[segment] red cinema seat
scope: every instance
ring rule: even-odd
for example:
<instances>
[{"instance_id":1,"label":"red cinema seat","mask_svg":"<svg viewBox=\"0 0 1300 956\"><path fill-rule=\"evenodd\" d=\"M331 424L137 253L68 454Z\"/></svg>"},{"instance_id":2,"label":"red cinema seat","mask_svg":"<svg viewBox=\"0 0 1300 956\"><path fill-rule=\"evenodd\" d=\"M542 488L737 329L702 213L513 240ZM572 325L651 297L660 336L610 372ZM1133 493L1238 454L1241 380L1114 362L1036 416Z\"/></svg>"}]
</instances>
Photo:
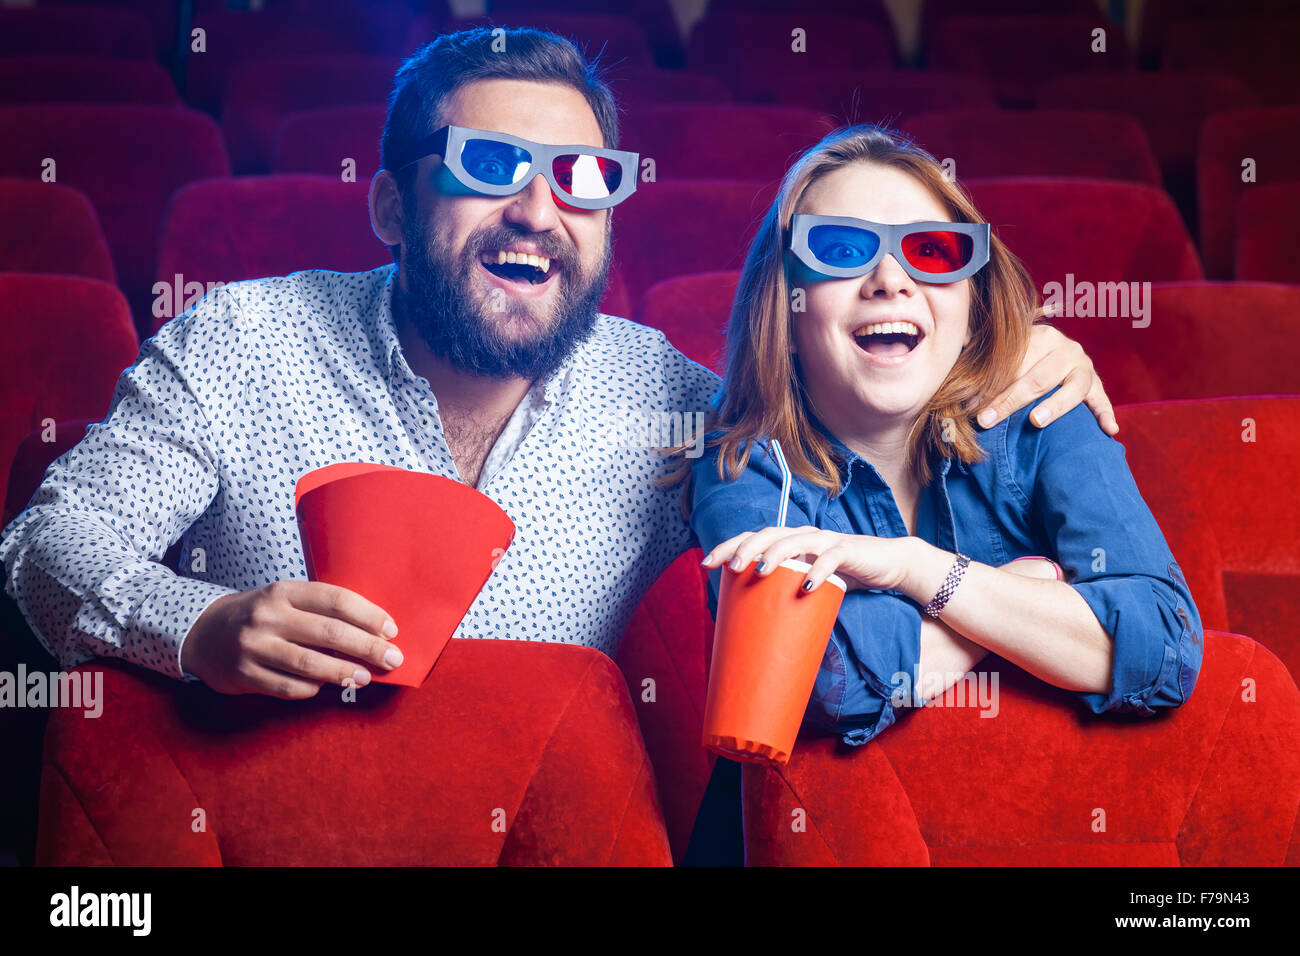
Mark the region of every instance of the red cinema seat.
<instances>
[{"instance_id":1,"label":"red cinema seat","mask_svg":"<svg viewBox=\"0 0 1300 956\"><path fill-rule=\"evenodd\" d=\"M1099 13L1098 3L1093 0L1053 0L1048 11L1041 0L985 0L975 5L966 0L926 0L921 6L921 32L923 46L929 45L935 35L936 27L940 21L957 17L1018 17L1048 13L1059 16L1088 17L1096 18Z\"/></svg>"},{"instance_id":2,"label":"red cinema seat","mask_svg":"<svg viewBox=\"0 0 1300 956\"><path fill-rule=\"evenodd\" d=\"M207 284L283 275L302 270L364 271L392 261L390 254L371 229L367 200L368 182L342 183L336 178L306 175L276 175L209 180L179 189L168 206L160 244L157 287L153 310L154 331L190 303Z\"/></svg>"},{"instance_id":3,"label":"red cinema seat","mask_svg":"<svg viewBox=\"0 0 1300 956\"><path fill-rule=\"evenodd\" d=\"M93 417L98 421L107 413L120 372L135 361L139 345L126 301L114 286L99 280L73 276L0 273L0 327L5 330L5 348L0 351L0 501L4 501L11 465L20 442L33 430L62 420Z\"/></svg>"},{"instance_id":4,"label":"red cinema seat","mask_svg":"<svg viewBox=\"0 0 1300 956\"><path fill-rule=\"evenodd\" d=\"M1195 157L1200 130L1206 118L1216 113L1255 106L1255 97L1241 80L1228 74L1203 72L1133 72L1110 74L1083 73L1060 76L1048 81L1038 94L1038 108L1067 109L1097 109L1129 114L1141 123L1161 168L1164 185L1189 221L1195 222Z\"/></svg>"},{"instance_id":5,"label":"red cinema seat","mask_svg":"<svg viewBox=\"0 0 1300 956\"><path fill-rule=\"evenodd\" d=\"M70 673L103 672L102 714L85 720L82 710L54 708L47 726L36 865L336 866L341 865L671 865L671 854L651 767L624 680L612 659L591 648L553 643L454 638L421 689L370 684L349 703L328 686L309 700L286 701L260 695L226 696L115 661L95 661ZM196 807L203 810L204 827L192 827Z\"/></svg>"},{"instance_id":6,"label":"red cinema seat","mask_svg":"<svg viewBox=\"0 0 1300 956\"><path fill-rule=\"evenodd\" d=\"M279 121L289 114L321 108L360 105L376 106L385 103L400 62L394 59L340 54L327 57L288 58L239 64L234 68L223 105L221 124L231 156L232 169L238 174L267 172L270 168L273 139Z\"/></svg>"},{"instance_id":7,"label":"red cinema seat","mask_svg":"<svg viewBox=\"0 0 1300 956\"><path fill-rule=\"evenodd\" d=\"M83 193L70 187L21 179L0 179L0 272L47 273L79 275L114 283L116 279L110 252L93 207Z\"/></svg>"},{"instance_id":8,"label":"red cinema seat","mask_svg":"<svg viewBox=\"0 0 1300 956\"><path fill-rule=\"evenodd\" d=\"M980 73L991 77L1000 103L1010 107L1031 106L1037 89L1054 75L1081 72L1117 72L1132 69L1133 62L1122 27L1096 14L1089 16L1001 16L945 18L936 25L929 60L930 67ZM1105 52L1093 52L1095 30L1104 30Z\"/></svg>"},{"instance_id":9,"label":"red cinema seat","mask_svg":"<svg viewBox=\"0 0 1300 956\"><path fill-rule=\"evenodd\" d=\"M1222 0L1144 0L1139 11L1139 26L1141 59L1144 67L1154 67L1160 64L1162 49L1169 41L1169 32L1174 25L1192 19L1223 16L1228 13L1235 17L1250 18L1291 16L1295 14L1294 0L1233 0L1230 11Z\"/></svg>"},{"instance_id":10,"label":"red cinema seat","mask_svg":"<svg viewBox=\"0 0 1300 956\"><path fill-rule=\"evenodd\" d=\"M621 135L629 147L654 160L657 180L704 179L751 179L765 181L779 179L794 159L833 128L827 116L799 108L743 104L675 104L643 107L630 116Z\"/></svg>"},{"instance_id":11,"label":"red cinema seat","mask_svg":"<svg viewBox=\"0 0 1300 956\"><path fill-rule=\"evenodd\" d=\"M1044 283L1074 281L1169 281L1203 279L1195 250L1172 200L1161 190L1150 185L1106 180L1029 178L972 179L965 182L979 210L997 234L1028 268L1043 296Z\"/></svg>"},{"instance_id":12,"label":"red cinema seat","mask_svg":"<svg viewBox=\"0 0 1300 956\"><path fill-rule=\"evenodd\" d=\"M896 126L901 118L936 110L992 108L996 105L991 83L982 75L955 72L878 69L838 69L803 72L786 78L776 96L777 104L818 110L834 117L837 123L873 122Z\"/></svg>"},{"instance_id":13,"label":"red cinema seat","mask_svg":"<svg viewBox=\"0 0 1300 956\"><path fill-rule=\"evenodd\" d=\"M158 232L165 203L175 189L196 179L229 175L229 166L219 128L209 116L183 109L103 105L99 106L37 106L0 108L0 141L7 145L0 153L0 174L38 180L51 169L46 160L54 160L55 181L82 190L93 203L113 255L120 286L138 313L147 308L154 269Z\"/></svg>"},{"instance_id":14,"label":"red cinema seat","mask_svg":"<svg viewBox=\"0 0 1300 956\"><path fill-rule=\"evenodd\" d=\"M147 22L158 57L165 63L172 59L176 42L176 17L178 5L175 0L109 0L109 2L97 2L92 4L99 10L109 6L116 11L126 10ZM84 10L89 0L39 0L39 6L71 6ZM195 0L194 6L196 10L215 4L224 4L227 0Z\"/></svg>"},{"instance_id":15,"label":"red cinema seat","mask_svg":"<svg viewBox=\"0 0 1300 956\"><path fill-rule=\"evenodd\" d=\"M635 304L648 287L669 278L706 271L739 269L761 219L775 195L776 183L693 180L644 184L632 199L618 208L615 220L613 272L622 284L628 303Z\"/></svg>"},{"instance_id":16,"label":"red cinema seat","mask_svg":"<svg viewBox=\"0 0 1300 956\"><path fill-rule=\"evenodd\" d=\"M664 67L681 67L683 56L682 43L675 13L669 0L622 0L616 7L618 14L634 21L641 26L653 52L655 62ZM492 14L499 22L514 23L518 18L547 17L557 14L587 18L593 15L606 15L612 10L608 0L545 0L539 3L532 0L494 0L490 5Z\"/></svg>"},{"instance_id":17,"label":"red cinema seat","mask_svg":"<svg viewBox=\"0 0 1300 956\"><path fill-rule=\"evenodd\" d=\"M1194 690L1182 707L1146 718L1087 713L1075 698L993 655L976 664L976 674L998 675L997 692L986 705L912 707L879 737L859 748L846 747L830 736L802 732L788 765L777 770L746 763L741 776L747 865L960 866L1271 866L1300 864L1300 841L1292 834L1300 797L1300 752L1288 743L1300 735L1300 691L1276 655L1246 636L1206 630L1203 665ZM1243 683L1250 680L1258 691L1244 700ZM979 781L977 786L954 786L954 781Z\"/></svg>"},{"instance_id":18,"label":"red cinema seat","mask_svg":"<svg viewBox=\"0 0 1300 956\"><path fill-rule=\"evenodd\" d=\"M916 143L939 159L954 158L957 177L1044 176L1126 180L1161 186L1160 172L1144 131L1135 119L1121 114L1094 110L1019 110L981 109L925 113L911 116L902 127L915 137Z\"/></svg>"},{"instance_id":19,"label":"red cinema seat","mask_svg":"<svg viewBox=\"0 0 1300 956\"><path fill-rule=\"evenodd\" d=\"M348 35L334 28L328 18L298 14L290 10L241 11L215 6L198 10L193 17L193 29L202 31L203 51L196 50L194 40L187 56L186 101L195 107L213 114L219 113L226 90L235 69L241 63L278 58L368 52L361 34Z\"/></svg>"},{"instance_id":20,"label":"red cinema seat","mask_svg":"<svg viewBox=\"0 0 1300 956\"><path fill-rule=\"evenodd\" d=\"M1289 283L1300 283L1300 261L1290 248L1295 242L1300 221L1300 182L1290 184L1257 186L1243 193L1238 201L1235 227L1234 276L1239 280L1252 280Z\"/></svg>"},{"instance_id":21,"label":"red cinema seat","mask_svg":"<svg viewBox=\"0 0 1300 956\"><path fill-rule=\"evenodd\" d=\"M597 57L600 65L616 73L623 69L643 69L655 65L645 27L635 19L611 13L608 6L601 12L577 14L552 12L533 5L506 11L494 9L490 17L461 18L451 21L447 28L448 32L480 27L530 27L551 32L569 39L590 60ZM413 49L430 37L408 36L408 48Z\"/></svg>"},{"instance_id":22,"label":"red cinema seat","mask_svg":"<svg viewBox=\"0 0 1300 956\"><path fill-rule=\"evenodd\" d=\"M713 623L708 610L706 574L700 566L703 551L696 546L679 557L649 590L635 612L616 656L635 706L642 735L653 763L674 861L682 863L714 764L714 757L701 746L706 663L712 651Z\"/></svg>"},{"instance_id":23,"label":"red cinema seat","mask_svg":"<svg viewBox=\"0 0 1300 956\"><path fill-rule=\"evenodd\" d=\"M636 321L664 332L672 345L692 360L722 375L726 362L725 345L726 330L739 279L739 271L723 271L681 276L665 280L650 287L642 296L636 312Z\"/></svg>"},{"instance_id":24,"label":"red cinema seat","mask_svg":"<svg viewBox=\"0 0 1300 956\"><path fill-rule=\"evenodd\" d=\"M1171 23L1164 45L1161 68L1176 70L1214 70L1235 74L1248 84L1262 105L1300 104L1300 71L1295 62L1295 49L1300 43L1300 18L1293 4L1289 17L1271 16L1244 16L1236 9L1222 11L1223 15L1216 17L1192 18Z\"/></svg>"},{"instance_id":25,"label":"red cinema seat","mask_svg":"<svg viewBox=\"0 0 1300 956\"><path fill-rule=\"evenodd\" d=\"M1238 199L1245 193L1262 185L1300 182L1300 106L1251 109L1222 113L1208 118L1202 128L1197 161L1197 185L1201 250L1207 274L1215 278L1227 278L1231 275L1233 255L1233 227ZM1247 160L1253 161L1249 174L1253 176L1253 182L1243 182L1243 176L1248 174Z\"/></svg>"},{"instance_id":26,"label":"red cinema seat","mask_svg":"<svg viewBox=\"0 0 1300 956\"><path fill-rule=\"evenodd\" d=\"M11 105L46 103L115 103L158 106L177 106L181 102L170 75L157 63L101 57L53 56L15 56L0 58L0 104Z\"/></svg>"},{"instance_id":27,"label":"red cinema seat","mask_svg":"<svg viewBox=\"0 0 1300 956\"><path fill-rule=\"evenodd\" d=\"M787 80L812 70L845 69L869 69L893 66L896 59L890 20L865 16L838 16L800 12L781 14L708 15L696 24L688 40L686 68L714 74L727 83L738 100L773 102Z\"/></svg>"},{"instance_id":28,"label":"red cinema seat","mask_svg":"<svg viewBox=\"0 0 1300 956\"><path fill-rule=\"evenodd\" d=\"M312 173L340 177L346 160L354 160L357 181L368 182L380 167L380 146L386 110L383 105L335 107L291 113L279 121L273 138L272 151L272 170L277 173Z\"/></svg>"},{"instance_id":29,"label":"red cinema seat","mask_svg":"<svg viewBox=\"0 0 1300 956\"><path fill-rule=\"evenodd\" d=\"M619 106L632 112L643 106L673 103L720 103L732 100L730 89L718 78L710 74L659 68L622 69L608 80Z\"/></svg>"},{"instance_id":30,"label":"red cinema seat","mask_svg":"<svg viewBox=\"0 0 1300 956\"><path fill-rule=\"evenodd\" d=\"M1128 405L1117 409L1121 440L1133 473L1153 514L1163 526L1168 516L1193 510L1212 529L1221 560L1222 587L1230 629L1253 628L1255 636L1284 662L1293 675L1300 675L1300 611L1294 596L1300 592L1300 544L1294 530L1300 526L1300 499L1295 496L1291 470L1300 464L1300 395L1245 395L1236 397Z\"/></svg>"},{"instance_id":31,"label":"red cinema seat","mask_svg":"<svg viewBox=\"0 0 1300 956\"><path fill-rule=\"evenodd\" d=\"M134 11L92 6L69 7L41 4L28 7L0 7L0 56L55 55L99 56L152 61L155 55L155 48L148 21Z\"/></svg>"}]
</instances>

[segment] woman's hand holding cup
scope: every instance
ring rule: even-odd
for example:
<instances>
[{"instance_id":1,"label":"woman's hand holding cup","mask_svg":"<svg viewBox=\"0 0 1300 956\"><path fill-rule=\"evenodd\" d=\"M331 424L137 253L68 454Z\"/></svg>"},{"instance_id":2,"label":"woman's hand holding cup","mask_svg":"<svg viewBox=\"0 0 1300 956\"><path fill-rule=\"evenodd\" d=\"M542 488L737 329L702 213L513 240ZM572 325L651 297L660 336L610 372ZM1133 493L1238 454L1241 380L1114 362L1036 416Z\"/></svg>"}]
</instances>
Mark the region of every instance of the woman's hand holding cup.
<instances>
[{"instance_id":1,"label":"woman's hand holding cup","mask_svg":"<svg viewBox=\"0 0 1300 956\"><path fill-rule=\"evenodd\" d=\"M756 573L765 577L783 562L792 558L808 561L812 566L805 577L804 590L814 590L833 573L844 580L849 589L895 589L903 582L905 567L905 538L890 538L845 534L809 526L790 528L769 527L756 532L745 532L719 544L701 561L704 567L728 565L735 571L744 570L755 558L761 562Z\"/></svg>"}]
</instances>

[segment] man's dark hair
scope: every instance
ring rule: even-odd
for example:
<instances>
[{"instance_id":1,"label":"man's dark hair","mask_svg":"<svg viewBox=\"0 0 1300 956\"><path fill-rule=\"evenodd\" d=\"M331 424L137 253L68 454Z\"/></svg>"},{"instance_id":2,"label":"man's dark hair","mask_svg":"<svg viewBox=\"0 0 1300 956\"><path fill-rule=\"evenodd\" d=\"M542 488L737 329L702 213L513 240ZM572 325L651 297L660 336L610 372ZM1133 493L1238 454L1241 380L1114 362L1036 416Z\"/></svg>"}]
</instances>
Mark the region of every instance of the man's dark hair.
<instances>
[{"instance_id":1,"label":"man's dark hair","mask_svg":"<svg viewBox=\"0 0 1300 956\"><path fill-rule=\"evenodd\" d=\"M485 79L509 79L566 84L582 93L591 107L602 132L605 148L618 148L618 122L616 102L595 59L589 62L570 40L538 29L481 27L440 36L411 55L396 72L394 88L389 96L387 114L381 142L381 161L386 170L411 158L415 142L442 126L441 116L447 99L459 86ZM413 166L396 175L398 187L405 201L410 195L415 173ZM399 247L389 246L396 262Z\"/></svg>"}]
</instances>

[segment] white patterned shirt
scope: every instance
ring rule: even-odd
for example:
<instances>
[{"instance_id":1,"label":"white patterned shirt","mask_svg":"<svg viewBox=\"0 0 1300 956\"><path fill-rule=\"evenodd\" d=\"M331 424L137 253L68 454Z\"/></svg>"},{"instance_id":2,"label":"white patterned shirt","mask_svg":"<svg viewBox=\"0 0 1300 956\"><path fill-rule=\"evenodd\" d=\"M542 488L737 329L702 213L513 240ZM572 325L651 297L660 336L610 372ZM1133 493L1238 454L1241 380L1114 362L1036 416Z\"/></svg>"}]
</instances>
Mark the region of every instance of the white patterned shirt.
<instances>
[{"instance_id":1,"label":"white patterned shirt","mask_svg":"<svg viewBox=\"0 0 1300 956\"><path fill-rule=\"evenodd\" d=\"M376 462L458 479L429 381L411 371L400 345L389 302L396 266L359 273L313 271L231 284L214 290L143 344L136 364L121 373L107 418L50 466L38 491L0 539L7 588L44 646L67 668L98 655L122 658L179 679L196 680L180 667L180 647L192 624L216 598L284 579L307 579L294 508L296 481L311 470L342 461ZM703 434L703 417L720 379L673 348L660 331L602 313L591 334L547 381L538 380L517 407L484 463L477 488L501 506L516 526L515 538L455 632L456 637L516 639L583 644L613 655L642 596L673 560L696 543L679 509L680 490L654 486L666 463L655 446ZM183 534L179 575L159 562Z\"/></svg>"}]
</instances>

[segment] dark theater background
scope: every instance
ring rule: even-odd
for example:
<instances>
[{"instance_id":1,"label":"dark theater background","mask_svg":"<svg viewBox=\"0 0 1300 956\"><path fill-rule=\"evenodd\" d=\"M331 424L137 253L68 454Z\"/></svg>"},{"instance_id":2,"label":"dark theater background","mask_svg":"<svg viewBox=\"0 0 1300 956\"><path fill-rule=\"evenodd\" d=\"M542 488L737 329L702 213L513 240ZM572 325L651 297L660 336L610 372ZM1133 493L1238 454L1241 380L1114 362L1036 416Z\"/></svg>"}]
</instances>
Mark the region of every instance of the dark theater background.
<instances>
[{"instance_id":1,"label":"dark theater background","mask_svg":"<svg viewBox=\"0 0 1300 956\"><path fill-rule=\"evenodd\" d=\"M456 724L444 724L438 775L457 777L457 762L498 761L492 772L517 781L520 802L505 833L485 828L481 840L435 831L450 816L386 818L373 843L321 822L368 818L366 800L399 776L418 801L417 748L394 747L357 769L333 763L338 750L365 750L380 725L355 726L326 705L219 696L118 662L104 661L106 712L97 722L62 709L0 707L0 863L11 865L508 864L605 862L638 865L1299 865L1300 494L1300 253L1300 20L1300 7L1284 0L621 0L357 0L41 2L0 5L0 492L6 525L25 509L47 466L105 417L118 378L149 337L215 285L315 268L357 273L392 261L370 226L366 199L395 68L437 34L479 24L543 26L598 54L621 106L621 147L653 160L653 174L616 213L614 263L602 310L659 329L688 357L723 374L723 334L746 246L791 159L839 124L884 121L947 163L1046 297L1061 303L1051 322L1085 347L1116 407L1129 467L1189 581L1205 626L1205 662L1195 698L1176 714L1177 734L1124 723L1084 727L1008 664L998 722L936 709L853 752L855 790L845 793L822 783L846 753L814 742L797 768L742 767L699 746L712 628L698 548L683 555L643 598L615 660L584 661L579 693L620 713L619 737L599 737L576 709L550 710L526 764L455 746ZM0 672L55 667L7 593L0 618ZM1064 809L1083 783L1105 793L1115 832L1097 843L1074 832ZM1143 289L1147 321L1108 321L1077 289ZM500 674L488 660L459 664L468 694L506 695L543 665ZM201 840L158 835L164 816L199 803L221 807ZM413 739L427 718L414 691L387 726ZM575 780L561 761L567 747L600 753ZM802 811L809 832L791 839L789 819ZM160 560L175 570L179 542Z\"/></svg>"}]
</instances>

